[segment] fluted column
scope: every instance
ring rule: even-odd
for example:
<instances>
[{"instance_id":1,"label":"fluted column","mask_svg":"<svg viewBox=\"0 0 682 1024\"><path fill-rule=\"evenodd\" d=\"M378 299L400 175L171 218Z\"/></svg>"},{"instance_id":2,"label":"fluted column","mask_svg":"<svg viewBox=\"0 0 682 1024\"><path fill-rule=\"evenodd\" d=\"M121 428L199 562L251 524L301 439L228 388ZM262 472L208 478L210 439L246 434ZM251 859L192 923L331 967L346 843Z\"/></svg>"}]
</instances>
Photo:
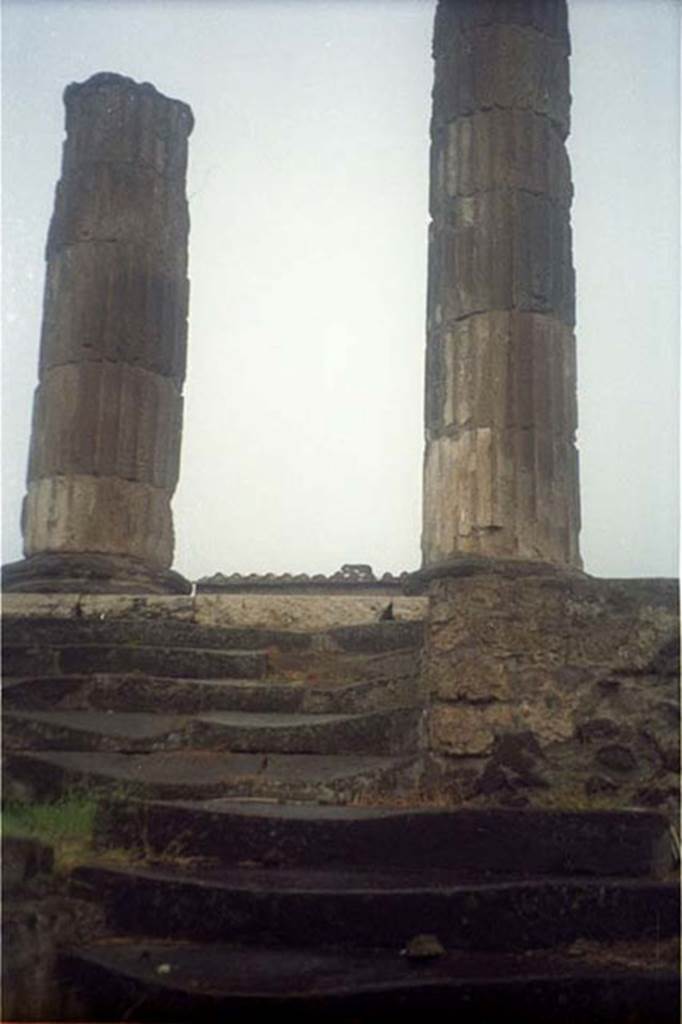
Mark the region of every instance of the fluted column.
<instances>
[{"instance_id":1,"label":"fluted column","mask_svg":"<svg viewBox=\"0 0 682 1024\"><path fill-rule=\"evenodd\" d=\"M132 589L187 589L182 578L170 572L174 543L170 501L178 481L188 312L187 245L189 222L185 190L188 138L194 122L189 106L159 94L152 85L105 72L65 89L66 135L61 176L47 242L47 263L38 389L35 394L27 489L21 522L28 565L18 572L20 590L32 574L36 590L47 573L51 589L74 586L74 573L88 576L88 564L95 567L96 589L129 589L124 579L136 581ZM5 571L5 586L18 575Z\"/></svg>"},{"instance_id":2,"label":"fluted column","mask_svg":"<svg viewBox=\"0 0 682 1024\"><path fill-rule=\"evenodd\" d=\"M536 560L567 566L580 566L578 465L575 445L576 393L574 290L570 220L572 188L565 140L569 130L569 42L565 0L439 0L434 31L435 74L431 136L431 168L425 422L423 561L426 568L465 556Z\"/></svg>"}]
</instances>

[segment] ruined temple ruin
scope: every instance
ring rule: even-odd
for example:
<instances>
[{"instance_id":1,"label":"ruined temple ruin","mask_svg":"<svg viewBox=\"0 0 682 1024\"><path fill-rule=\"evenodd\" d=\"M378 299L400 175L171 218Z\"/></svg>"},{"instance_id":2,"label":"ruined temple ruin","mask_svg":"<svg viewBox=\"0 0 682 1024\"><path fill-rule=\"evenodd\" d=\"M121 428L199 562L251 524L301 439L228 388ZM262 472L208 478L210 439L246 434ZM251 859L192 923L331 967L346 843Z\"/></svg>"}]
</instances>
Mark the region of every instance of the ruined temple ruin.
<instances>
[{"instance_id":1,"label":"ruined temple ruin","mask_svg":"<svg viewBox=\"0 0 682 1024\"><path fill-rule=\"evenodd\" d=\"M575 394L574 291L570 233L571 181L565 146L569 115L567 0L439 0L435 21L426 405L423 565L418 572L376 579L369 565L348 563L331 577L216 574L190 586L172 571L171 497L177 479L187 314L185 167L190 108L118 75L99 75L66 90L67 142L49 241L44 325L24 521L26 560L5 568L3 618L4 797L16 810L52 801L84 801L93 824L84 849L69 849L69 873L49 874L60 844L12 834L5 840L6 882L3 1020L271 1020L413 1021L426 1011L457 1022L522 1021L526 1024L676 1024L679 1019L679 600L675 580L600 580L580 571Z\"/></svg>"}]
</instances>

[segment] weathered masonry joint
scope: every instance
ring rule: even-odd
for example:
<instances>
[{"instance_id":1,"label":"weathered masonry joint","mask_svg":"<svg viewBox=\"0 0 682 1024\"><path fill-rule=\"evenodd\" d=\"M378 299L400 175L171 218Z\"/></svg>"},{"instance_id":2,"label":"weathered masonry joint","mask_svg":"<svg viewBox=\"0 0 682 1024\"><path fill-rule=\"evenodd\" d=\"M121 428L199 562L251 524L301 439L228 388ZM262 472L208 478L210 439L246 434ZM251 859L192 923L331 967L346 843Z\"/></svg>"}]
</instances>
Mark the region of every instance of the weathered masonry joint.
<instances>
[{"instance_id":1,"label":"weathered masonry joint","mask_svg":"<svg viewBox=\"0 0 682 1024\"><path fill-rule=\"evenodd\" d=\"M425 420L423 564L429 568L466 555L545 562L580 568L578 464L576 447L575 287L571 253L570 209L572 186L565 140L569 130L569 43L565 2L532 4L441 2L437 9L433 47L435 63L431 133L431 169Z\"/></svg>"},{"instance_id":2,"label":"weathered masonry joint","mask_svg":"<svg viewBox=\"0 0 682 1024\"><path fill-rule=\"evenodd\" d=\"M174 540L170 502L178 480L182 424L188 312L187 245L189 220L185 191L188 137L194 122L188 105L164 97L149 83L139 84L119 75L104 72L65 89L66 127L62 169L46 249L47 264L38 386L34 401L27 490L22 515L25 561L5 568L5 589L185 591L190 585L171 571Z\"/></svg>"}]
</instances>

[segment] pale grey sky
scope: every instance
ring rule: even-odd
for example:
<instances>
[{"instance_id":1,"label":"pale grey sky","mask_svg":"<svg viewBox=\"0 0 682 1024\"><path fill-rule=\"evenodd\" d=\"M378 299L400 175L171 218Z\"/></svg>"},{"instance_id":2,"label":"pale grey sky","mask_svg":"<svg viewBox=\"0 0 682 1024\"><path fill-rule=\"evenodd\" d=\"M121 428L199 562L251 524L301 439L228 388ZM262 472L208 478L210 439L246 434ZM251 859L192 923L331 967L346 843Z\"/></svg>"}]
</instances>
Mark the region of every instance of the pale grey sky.
<instances>
[{"instance_id":1,"label":"pale grey sky","mask_svg":"<svg viewBox=\"0 0 682 1024\"><path fill-rule=\"evenodd\" d=\"M428 161L433 3L428 0L33 0L3 0L3 562L21 557L19 520L37 365L46 233L60 167L64 86L104 69L151 81L163 92L191 103L197 122L190 140L190 332L181 482L174 501L176 568L192 577L215 571L332 571L346 561L371 562L377 571L415 569L419 561ZM679 264L679 86L680 6L675 0L571 0L573 124L570 146L576 195L573 209L574 255L578 276L579 430L583 515L582 548L586 570L597 575L674 575L677 571Z\"/></svg>"}]
</instances>

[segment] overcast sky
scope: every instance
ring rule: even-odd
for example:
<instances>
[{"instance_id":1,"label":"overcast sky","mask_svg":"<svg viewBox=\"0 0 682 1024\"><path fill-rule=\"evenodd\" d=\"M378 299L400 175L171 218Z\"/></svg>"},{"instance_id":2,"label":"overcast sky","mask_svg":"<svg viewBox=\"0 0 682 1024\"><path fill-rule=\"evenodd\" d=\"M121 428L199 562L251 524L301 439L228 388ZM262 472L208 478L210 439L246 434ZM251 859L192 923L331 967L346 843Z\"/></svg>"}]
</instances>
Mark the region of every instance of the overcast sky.
<instances>
[{"instance_id":1,"label":"overcast sky","mask_svg":"<svg viewBox=\"0 0 682 1024\"><path fill-rule=\"evenodd\" d=\"M37 366L46 234L60 170L64 86L106 69L148 81L192 106L197 124L190 140L190 331L181 481L175 497L176 568L193 578L216 571L330 572L345 562L370 562L377 571L412 569L419 565L428 162L433 4L430 0L68 0L4 0L2 7L3 395L3 562L21 557L19 519ZM570 147L576 196L573 208L574 256L577 270L582 549L586 571L603 576L676 575L678 566L679 130L680 5L674 0L571 0L573 122Z\"/></svg>"}]
</instances>

